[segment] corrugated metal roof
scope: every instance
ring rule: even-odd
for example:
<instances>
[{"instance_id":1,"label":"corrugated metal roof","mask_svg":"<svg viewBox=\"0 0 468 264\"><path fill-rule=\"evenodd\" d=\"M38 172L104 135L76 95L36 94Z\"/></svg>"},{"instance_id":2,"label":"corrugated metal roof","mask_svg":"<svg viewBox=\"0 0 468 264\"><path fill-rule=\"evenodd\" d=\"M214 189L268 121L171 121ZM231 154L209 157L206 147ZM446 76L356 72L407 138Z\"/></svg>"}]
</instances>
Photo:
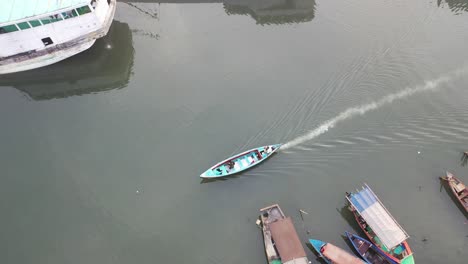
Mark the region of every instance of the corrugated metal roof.
<instances>
[{"instance_id":1,"label":"corrugated metal roof","mask_svg":"<svg viewBox=\"0 0 468 264\"><path fill-rule=\"evenodd\" d=\"M367 184L362 190L356 193L352 193L348 198L348 199L354 207L372 229L386 247L390 249L395 247L404 241L408 238L407 234L391 215L370 188Z\"/></svg>"},{"instance_id":2,"label":"corrugated metal roof","mask_svg":"<svg viewBox=\"0 0 468 264\"><path fill-rule=\"evenodd\" d=\"M26 18L56 11L61 9L68 8L76 6L88 4L91 0L0 0L0 24L8 22L12 22L18 20Z\"/></svg>"}]
</instances>

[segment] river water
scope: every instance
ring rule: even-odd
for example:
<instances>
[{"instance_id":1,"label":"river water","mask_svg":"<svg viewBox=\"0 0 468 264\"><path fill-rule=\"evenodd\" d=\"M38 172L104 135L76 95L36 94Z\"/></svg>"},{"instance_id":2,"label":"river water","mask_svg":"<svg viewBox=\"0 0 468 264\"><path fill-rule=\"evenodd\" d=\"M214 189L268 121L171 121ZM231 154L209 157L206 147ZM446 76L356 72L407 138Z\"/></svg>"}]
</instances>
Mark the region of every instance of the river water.
<instances>
[{"instance_id":1,"label":"river water","mask_svg":"<svg viewBox=\"0 0 468 264\"><path fill-rule=\"evenodd\" d=\"M342 236L345 229L361 234L345 205L345 193L369 184L410 236L409 242L417 263L465 263L468 258L468 220L438 179L448 169L468 183L468 169L460 165L461 152L468 149L468 56L468 2L464 0L369 0L357 1L287 0L149 1L119 2L113 26L108 36L98 41L89 51L52 66L19 74L0 76L0 211L0 263L60 264L65 263L204 263L266 263L261 233L255 223L260 208L277 202L292 217L301 240L314 237L352 251ZM203 182L198 175L219 160L249 148L272 143L288 143L279 153L257 168L223 181ZM317 262L314 253L305 248L313 264ZM299 208L309 213L301 219Z\"/></svg>"}]
</instances>

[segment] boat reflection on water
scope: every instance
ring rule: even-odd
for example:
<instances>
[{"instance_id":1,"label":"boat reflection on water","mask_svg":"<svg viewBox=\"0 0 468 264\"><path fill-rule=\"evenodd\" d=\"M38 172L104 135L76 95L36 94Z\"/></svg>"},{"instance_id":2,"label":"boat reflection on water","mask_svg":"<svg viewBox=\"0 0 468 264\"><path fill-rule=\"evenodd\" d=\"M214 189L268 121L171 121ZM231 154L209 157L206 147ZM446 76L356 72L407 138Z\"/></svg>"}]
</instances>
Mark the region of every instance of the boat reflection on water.
<instances>
[{"instance_id":1,"label":"boat reflection on water","mask_svg":"<svg viewBox=\"0 0 468 264\"><path fill-rule=\"evenodd\" d=\"M276 24L286 24L307 22L312 20L315 15L315 7L316 5L315 0L258 0L254 1L244 0L224 0L223 3L225 11L229 15L249 15L255 20L257 24L263 25Z\"/></svg>"},{"instance_id":2,"label":"boat reflection on water","mask_svg":"<svg viewBox=\"0 0 468 264\"><path fill-rule=\"evenodd\" d=\"M449 9L456 14L460 14L463 12L468 12L468 0L438 0L436 4L440 7L444 7L446 3L447 6L448 4Z\"/></svg>"},{"instance_id":3,"label":"boat reflection on water","mask_svg":"<svg viewBox=\"0 0 468 264\"><path fill-rule=\"evenodd\" d=\"M315 17L316 0L122 0L122 2L133 3L164 3L185 4L208 3L222 3L225 11L228 15L246 15L250 16L255 20L257 24L264 25L299 23L311 21Z\"/></svg>"},{"instance_id":4,"label":"boat reflection on water","mask_svg":"<svg viewBox=\"0 0 468 264\"><path fill-rule=\"evenodd\" d=\"M21 91L29 96L32 100L45 100L70 97L71 96L102 92L126 87L132 74L132 70L134 57L134 52L132 38L132 34L128 24L117 21L114 21L109 31L108 35L98 40L89 50L55 64L25 72L3 75L0 79L0 86L11 86Z\"/></svg>"}]
</instances>

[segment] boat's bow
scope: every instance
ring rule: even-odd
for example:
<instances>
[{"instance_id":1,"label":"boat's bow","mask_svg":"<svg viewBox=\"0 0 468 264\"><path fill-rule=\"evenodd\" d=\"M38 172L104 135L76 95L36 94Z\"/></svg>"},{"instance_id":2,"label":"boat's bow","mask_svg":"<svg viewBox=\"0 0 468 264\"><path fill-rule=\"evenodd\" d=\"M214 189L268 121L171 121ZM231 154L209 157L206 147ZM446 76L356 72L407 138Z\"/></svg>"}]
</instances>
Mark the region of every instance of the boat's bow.
<instances>
[{"instance_id":1,"label":"boat's bow","mask_svg":"<svg viewBox=\"0 0 468 264\"><path fill-rule=\"evenodd\" d=\"M451 173L447 171L446 172L446 177L444 179L448 181L451 179L453 179L454 175Z\"/></svg>"},{"instance_id":2,"label":"boat's bow","mask_svg":"<svg viewBox=\"0 0 468 264\"><path fill-rule=\"evenodd\" d=\"M313 239L309 239L309 242L317 252L321 253L320 250L325 244L326 246L326 243L322 241Z\"/></svg>"},{"instance_id":3,"label":"boat's bow","mask_svg":"<svg viewBox=\"0 0 468 264\"><path fill-rule=\"evenodd\" d=\"M322 249L327 243L324 242L319 240L313 239L309 239L309 242L321 258L327 263L331 263L330 260L325 257L322 253Z\"/></svg>"}]
</instances>

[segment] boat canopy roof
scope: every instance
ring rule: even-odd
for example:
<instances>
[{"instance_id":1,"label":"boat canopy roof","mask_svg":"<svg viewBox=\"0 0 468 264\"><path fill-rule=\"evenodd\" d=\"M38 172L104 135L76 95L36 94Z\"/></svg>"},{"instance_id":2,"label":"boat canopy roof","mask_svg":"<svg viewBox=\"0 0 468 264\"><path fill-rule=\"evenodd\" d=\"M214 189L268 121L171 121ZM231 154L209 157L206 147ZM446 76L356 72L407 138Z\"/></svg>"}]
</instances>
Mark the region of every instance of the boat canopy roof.
<instances>
[{"instance_id":1,"label":"boat canopy roof","mask_svg":"<svg viewBox=\"0 0 468 264\"><path fill-rule=\"evenodd\" d=\"M306 258L306 254L303 248L290 217L289 217L276 221L270 224L270 228L273 240L275 241L275 244L280 256L283 263L287 263L291 260L291 263L302 263L300 259Z\"/></svg>"},{"instance_id":2,"label":"boat canopy roof","mask_svg":"<svg viewBox=\"0 0 468 264\"><path fill-rule=\"evenodd\" d=\"M81 6L89 4L92 0L0 0L0 24L14 21L40 15L54 12L59 10L64 9Z\"/></svg>"},{"instance_id":3,"label":"boat canopy roof","mask_svg":"<svg viewBox=\"0 0 468 264\"><path fill-rule=\"evenodd\" d=\"M350 194L347 198L352 205L364 219L385 246L390 249L395 247L407 239L409 236L396 221L393 217L387 210L369 186L365 185L362 190L355 193Z\"/></svg>"}]
</instances>

